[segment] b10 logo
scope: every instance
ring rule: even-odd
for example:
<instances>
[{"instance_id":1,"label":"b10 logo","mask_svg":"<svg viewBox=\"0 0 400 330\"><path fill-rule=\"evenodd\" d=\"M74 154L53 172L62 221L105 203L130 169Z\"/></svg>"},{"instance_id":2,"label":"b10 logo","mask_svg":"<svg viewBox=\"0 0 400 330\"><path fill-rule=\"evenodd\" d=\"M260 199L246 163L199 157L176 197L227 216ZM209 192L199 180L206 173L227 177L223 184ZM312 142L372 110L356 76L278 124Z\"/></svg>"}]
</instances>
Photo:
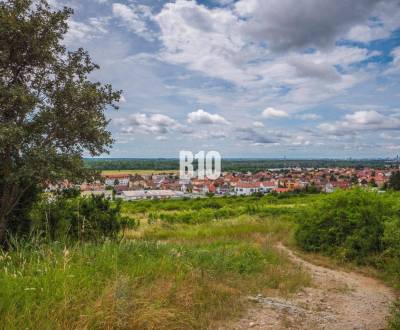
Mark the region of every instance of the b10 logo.
<instances>
[{"instance_id":1,"label":"b10 logo","mask_svg":"<svg viewBox=\"0 0 400 330\"><path fill-rule=\"evenodd\" d=\"M206 155L205 151L201 151L194 155L191 151L180 151L180 180L189 180L194 178L203 179L206 177L211 180L215 180L219 178L221 174L221 156L219 152L215 151L209 151ZM193 163L194 160L196 160L198 164L198 168L195 174Z\"/></svg>"}]
</instances>

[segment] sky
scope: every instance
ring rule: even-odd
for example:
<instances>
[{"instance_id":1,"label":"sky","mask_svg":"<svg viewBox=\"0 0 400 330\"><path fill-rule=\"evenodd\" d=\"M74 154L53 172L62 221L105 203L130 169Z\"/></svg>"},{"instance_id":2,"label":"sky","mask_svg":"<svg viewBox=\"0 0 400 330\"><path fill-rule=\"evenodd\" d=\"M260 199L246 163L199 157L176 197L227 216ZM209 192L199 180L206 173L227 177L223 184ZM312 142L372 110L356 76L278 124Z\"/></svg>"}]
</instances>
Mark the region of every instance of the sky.
<instances>
[{"instance_id":1,"label":"sky","mask_svg":"<svg viewBox=\"0 0 400 330\"><path fill-rule=\"evenodd\" d=\"M111 83L115 89L123 90L119 111L107 111L115 143L108 157L178 157L180 149L194 152L216 150L224 157L273 158L362 158L393 157L400 153L400 0L171 0L51 0L53 7L71 6L75 12L69 23L70 29L64 40L69 49L86 48L101 69L90 78L106 83Z\"/></svg>"}]
</instances>

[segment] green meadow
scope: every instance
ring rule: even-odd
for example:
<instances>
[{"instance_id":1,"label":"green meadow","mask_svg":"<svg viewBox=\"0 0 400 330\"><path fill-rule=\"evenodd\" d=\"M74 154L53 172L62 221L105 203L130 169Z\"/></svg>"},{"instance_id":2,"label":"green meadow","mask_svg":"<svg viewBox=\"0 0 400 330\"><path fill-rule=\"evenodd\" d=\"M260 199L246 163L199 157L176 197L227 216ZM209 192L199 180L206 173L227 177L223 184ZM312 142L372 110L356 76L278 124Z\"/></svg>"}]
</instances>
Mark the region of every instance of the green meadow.
<instances>
[{"instance_id":1,"label":"green meadow","mask_svg":"<svg viewBox=\"0 0 400 330\"><path fill-rule=\"evenodd\" d=\"M340 262L381 268L380 276L393 286L399 284L396 251L389 255L389 244L395 244L396 238L391 241L385 228L394 224L386 216L382 219L374 213L391 204L392 219L395 223L398 195L379 196L374 193L356 191L331 195L290 195L255 197L236 197L181 200L125 202L121 207L122 214L140 224L136 229L128 229L116 239L96 243L86 242L65 243L56 241L44 243L34 238L14 242L12 250L0 252L0 318L4 329L69 329L73 328L102 329L207 329L216 327L243 314L248 306L247 296L258 294L269 296L289 297L312 283L309 275L291 262L275 245L280 242L305 251L326 255ZM330 242L323 231L325 218L341 233L345 230L335 223L336 214L345 222L346 211L350 222L370 220L379 228L371 234L371 243L361 258L353 258L353 246L346 241L346 235ZM380 234L379 224L381 220L384 251L374 250L372 236ZM342 207L342 213L333 212L318 223L314 212ZM363 235L362 228L357 232L353 223L344 229L354 236ZM371 205L364 214L358 214L357 205ZM376 264L379 253L384 253L386 260ZM312 235L320 235L324 240L309 241ZM338 250L332 248L333 244L339 244ZM396 327L396 313L392 322Z\"/></svg>"}]
</instances>

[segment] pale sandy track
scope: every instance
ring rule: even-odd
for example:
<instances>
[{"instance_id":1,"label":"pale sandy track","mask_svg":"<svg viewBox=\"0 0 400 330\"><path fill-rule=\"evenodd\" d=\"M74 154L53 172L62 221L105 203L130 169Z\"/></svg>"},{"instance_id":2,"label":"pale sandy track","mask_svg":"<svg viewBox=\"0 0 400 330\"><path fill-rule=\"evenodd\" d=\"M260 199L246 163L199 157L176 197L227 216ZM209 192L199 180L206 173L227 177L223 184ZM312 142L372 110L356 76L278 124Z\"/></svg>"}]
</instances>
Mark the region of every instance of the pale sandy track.
<instances>
[{"instance_id":1,"label":"pale sandy track","mask_svg":"<svg viewBox=\"0 0 400 330\"><path fill-rule=\"evenodd\" d=\"M257 296L248 298L253 302L252 306L244 317L238 321L223 328L228 329L292 329L369 330L385 329L390 311L390 304L395 298L395 294L391 289L375 279L352 272L346 272L318 266L304 260L280 243L278 247L283 253L287 254L292 261L310 272L313 280L313 287L305 288L302 292L287 300L276 298Z\"/></svg>"}]
</instances>

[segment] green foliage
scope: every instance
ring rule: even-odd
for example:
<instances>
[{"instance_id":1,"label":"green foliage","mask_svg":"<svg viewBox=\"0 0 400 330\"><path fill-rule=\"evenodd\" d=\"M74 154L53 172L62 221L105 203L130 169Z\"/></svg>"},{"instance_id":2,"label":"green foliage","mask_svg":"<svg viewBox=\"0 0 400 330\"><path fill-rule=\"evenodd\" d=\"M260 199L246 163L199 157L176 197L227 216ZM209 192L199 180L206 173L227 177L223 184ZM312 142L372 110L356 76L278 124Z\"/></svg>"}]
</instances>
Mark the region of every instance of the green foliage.
<instances>
[{"instance_id":1,"label":"green foliage","mask_svg":"<svg viewBox=\"0 0 400 330\"><path fill-rule=\"evenodd\" d=\"M300 219L298 228L295 235L298 244L307 251L319 251L338 256L346 260L354 260L361 263L368 262L370 256L382 252L384 248L383 239L385 220L394 215L395 211L390 198L373 192L359 189L348 191L339 191L326 197L320 201L306 208Z\"/></svg>"},{"instance_id":2,"label":"green foliage","mask_svg":"<svg viewBox=\"0 0 400 330\"><path fill-rule=\"evenodd\" d=\"M130 228L134 228L138 226L138 222L133 218L122 217L120 214L121 202L113 202L101 196L93 196L84 198L60 196L54 199L45 198L39 203L35 207L31 214L33 232L42 233L50 241L100 241L106 238L116 239L123 230Z\"/></svg>"},{"instance_id":3,"label":"green foliage","mask_svg":"<svg viewBox=\"0 0 400 330\"><path fill-rule=\"evenodd\" d=\"M356 189L349 191L339 191L320 200L304 208L299 219L295 237L298 245L307 251L322 252L345 261L354 261L358 263L371 265L377 268L385 279L399 290L400 286L400 193L388 193L380 194L366 190ZM392 309L392 316L389 322L389 329L400 329L400 302L396 302ZM392 178L391 184L397 181Z\"/></svg>"},{"instance_id":4,"label":"green foliage","mask_svg":"<svg viewBox=\"0 0 400 330\"><path fill-rule=\"evenodd\" d=\"M5 243L7 231L13 233L25 230L26 226L16 223L25 221L27 212L39 190L44 188L48 183L66 179L76 181L94 177L94 172L85 167L82 160L83 153L88 153L94 156L106 152L112 143L111 133L107 129L108 121L104 113L106 108L111 107L117 108L115 102L119 101L120 93L113 90L112 86L90 81L89 76L99 67L93 63L88 53L82 49L68 51L63 45L64 37L68 30L68 21L72 13L72 9L53 10L45 0L6 0L0 2L0 202L0 243Z\"/></svg>"},{"instance_id":5,"label":"green foliage","mask_svg":"<svg viewBox=\"0 0 400 330\"><path fill-rule=\"evenodd\" d=\"M270 168L283 168L291 167L314 168L339 167L348 167L360 169L365 167L374 168L382 168L390 164L385 160L346 160L324 159L313 160L295 159L225 159L222 159L222 167L223 171L248 172L264 171ZM113 158L107 159L85 159L85 162L88 167L100 170L134 170L175 171L179 168L179 159L143 159L125 158L117 159ZM196 169L196 161L194 165Z\"/></svg>"},{"instance_id":6,"label":"green foliage","mask_svg":"<svg viewBox=\"0 0 400 330\"><path fill-rule=\"evenodd\" d=\"M197 224L221 220L242 215L259 215L263 216L276 215L294 214L302 207L302 203L311 201L318 197L317 195L295 194L297 195L283 194L283 197L279 195L275 196L269 195L265 196L217 197L197 199L168 200L150 201L147 200L127 202L123 203L122 210L124 214L138 218L144 216L149 224L153 224L159 221L170 224L176 223Z\"/></svg>"},{"instance_id":7,"label":"green foliage","mask_svg":"<svg viewBox=\"0 0 400 330\"><path fill-rule=\"evenodd\" d=\"M400 300L397 300L392 307L392 316L389 321L389 325L388 328L390 330L396 330L400 329Z\"/></svg>"}]
</instances>

